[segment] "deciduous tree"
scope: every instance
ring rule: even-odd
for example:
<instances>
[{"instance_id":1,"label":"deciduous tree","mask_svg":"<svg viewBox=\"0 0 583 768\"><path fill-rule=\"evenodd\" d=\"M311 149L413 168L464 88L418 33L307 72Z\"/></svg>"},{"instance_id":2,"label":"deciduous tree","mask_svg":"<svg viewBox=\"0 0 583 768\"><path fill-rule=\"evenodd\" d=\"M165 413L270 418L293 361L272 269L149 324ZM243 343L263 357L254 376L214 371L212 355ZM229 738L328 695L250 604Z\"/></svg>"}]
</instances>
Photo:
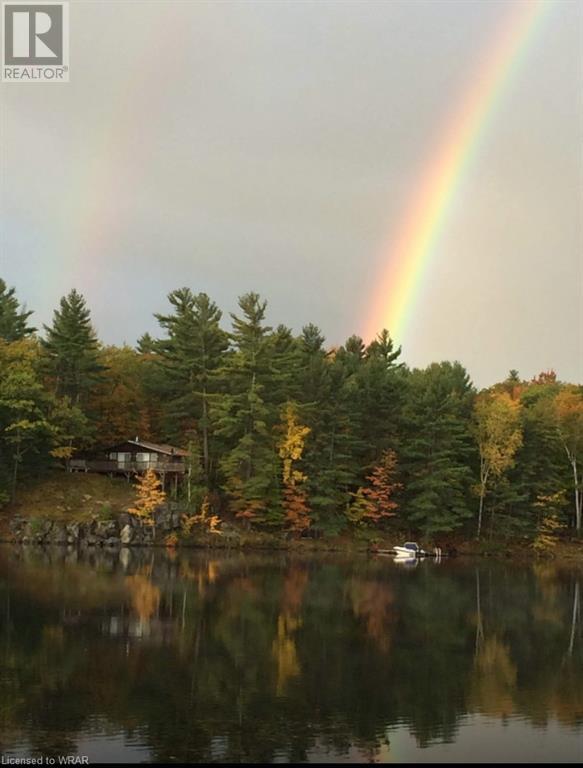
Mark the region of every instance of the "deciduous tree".
<instances>
[{"instance_id":1,"label":"deciduous tree","mask_svg":"<svg viewBox=\"0 0 583 768\"><path fill-rule=\"evenodd\" d=\"M307 477L299 467L303 455L306 438L310 433L310 428L300 423L298 418L297 407L294 403L288 402L283 410L282 417L282 426L283 436L278 446L279 455L282 460L283 506L285 514L285 522L292 532L300 534L309 528L311 523L309 505L307 499L305 484Z\"/></svg>"},{"instance_id":2,"label":"deciduous tree","mask_svg":"<svg viewBox=\"0 0 583 768\"><path fill-rule=\"evenodd\" d=\"M521 410L520 402L504 392L496 393L486 391L480 394L476 401L474 412L476 437L480 458L479 508L478 516L477 539L481 536L484 502L489 485L492 481L501 478L514 464L516 452L522 443Z\"/></svg>"},{"instance_id":3,"label":"deciduous tree","mask_svg":"<svg viewBox=\"0 0 583 768\"><path fill-rule=\"evenodd\" d=\"M377 523L381 520L394 516L398 505L394 498L395 493L403 486L396 481L397 461L396 453L392 450L387 450L382 455L380 461L366 478L370 485L359 488L355 497L355 501L351 508L351 519L355 522L368 522Z\"/></svg>"},{"instance_id":4,"label":"deciduous tree","mask_svg":"<svg viewBox=\"0 0 583 768\"><path fill-rule=\"evenodd\" d=\"M128 512L136 517L144 524L154 526L155 522L154 513L159 506L164 503L166 496L160 480L157 475L152 469L148 469L145 473L138 475L136 482L136 498L134 507L128 509Z\"/></svg>"},{"instance_id":5,"label":"deciduous tree","mask_svg":"<svg viewBox=\"0 0 583 768\"><path fill-rule=\"evenodd\" d=\"M577 532L581 531L583 508L583 462L582 458L583 452L583 387L566 387L557 394L555 401L555 410L557 431L572 471L575 506L575 525Z\"/></svg>"}]
</instances>

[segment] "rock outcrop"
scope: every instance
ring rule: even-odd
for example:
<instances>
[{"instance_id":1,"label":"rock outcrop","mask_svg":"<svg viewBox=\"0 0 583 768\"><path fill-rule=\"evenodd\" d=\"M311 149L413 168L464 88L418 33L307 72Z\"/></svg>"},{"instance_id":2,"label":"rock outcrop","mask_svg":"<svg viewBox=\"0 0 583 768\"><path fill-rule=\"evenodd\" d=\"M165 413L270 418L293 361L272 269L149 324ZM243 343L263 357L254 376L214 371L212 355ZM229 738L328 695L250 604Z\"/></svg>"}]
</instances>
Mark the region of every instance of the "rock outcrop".
<instances>
[{"instance_id":1,"label":"rock outcrop","mask_svg":"<svg viewBox=\"0 0 583 768\"><path fill-rule=\"evenodd\" d=\"M30 544L89 547L119 547L151 545L164 539L171 532L181 528L181 515L174 503L167 503L159 507L154 514L154 525L148 524L125 512L107 519L101 519L94 517L87 521L64 522L38 518L30 518L14 517L9 524L9 541Z\"/></svg>"}]
</instances>

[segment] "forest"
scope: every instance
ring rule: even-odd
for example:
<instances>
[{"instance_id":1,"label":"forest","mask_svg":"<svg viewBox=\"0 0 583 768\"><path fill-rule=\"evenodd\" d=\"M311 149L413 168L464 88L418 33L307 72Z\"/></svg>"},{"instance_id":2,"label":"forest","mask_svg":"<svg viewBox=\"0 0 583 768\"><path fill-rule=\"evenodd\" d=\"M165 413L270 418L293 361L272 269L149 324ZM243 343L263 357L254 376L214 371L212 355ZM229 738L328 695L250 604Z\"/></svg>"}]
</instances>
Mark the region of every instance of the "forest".
<instances>
[{"instance_id":1,"label":"forest","mask_svg":"<svg viewBox=\"0 0 583 768\"><path fill-rule=\"evenodd\" d=\"M21 303L15 290L0 279L0 506L11 506L22 485L65 468L73 456L99 451L133 436L188 449L187 474L178 491L183 509L211 511L214 519L233 521L247 527L293 537L320 537L360 531L385 530L396 524L429 539L454 533L470 538L500 537L525 539L542 546L560 534L577 534L581 532L583 499L583 386L560 381L552 369L526 381L513 369L504 380L479 392L460 362L436 362L423 369L409 368L386 328L368 345L356 334L332 349L317 326L307 323L297 336L285 325L267 325L267 302L253 291L240 297L227 329L221 310L206 294L180 288L169 293L167 313L155 315L159 330L155 338L146 332L133 347L104 345L95 332L86 299L75 289L61 299L50 324L36 329L32 311Z\"/></svg>"}]
</instances>

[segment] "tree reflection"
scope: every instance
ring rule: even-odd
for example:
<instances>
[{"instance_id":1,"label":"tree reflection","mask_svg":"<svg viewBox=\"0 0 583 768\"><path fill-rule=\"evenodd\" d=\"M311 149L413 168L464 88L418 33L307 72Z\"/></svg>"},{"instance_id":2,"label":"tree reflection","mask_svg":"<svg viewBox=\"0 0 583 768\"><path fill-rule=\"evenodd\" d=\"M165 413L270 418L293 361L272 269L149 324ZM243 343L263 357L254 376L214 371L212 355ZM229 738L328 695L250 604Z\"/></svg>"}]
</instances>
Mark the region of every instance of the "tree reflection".
<instances>
[{"instance_id":1,"label":"tree reflection","mask_svg":"<svg viewBox=\"0 0 583 768\"><path fill-rule=\"evenodd\" d=\"M105 728L145 744L154 760L264 762L280 759L299 761L333 753L371 761L387 756L387 731L405 724L420 746L454 739L462 718L470 712L503 720L516 715L542 727L552 718L570 729L583 725L583 657L580 614L580 577L576 572L548 565L531 568L495 563L469 567L456 561L423 564L413 571L398 570L385 561L325 556L314 558L252 554L215 555L144 550L77 552L5 548L0 555L0 662L0 747L5 753L19 745L38 755L74 754L79 737Z\"/></svg>"}]
</instances>

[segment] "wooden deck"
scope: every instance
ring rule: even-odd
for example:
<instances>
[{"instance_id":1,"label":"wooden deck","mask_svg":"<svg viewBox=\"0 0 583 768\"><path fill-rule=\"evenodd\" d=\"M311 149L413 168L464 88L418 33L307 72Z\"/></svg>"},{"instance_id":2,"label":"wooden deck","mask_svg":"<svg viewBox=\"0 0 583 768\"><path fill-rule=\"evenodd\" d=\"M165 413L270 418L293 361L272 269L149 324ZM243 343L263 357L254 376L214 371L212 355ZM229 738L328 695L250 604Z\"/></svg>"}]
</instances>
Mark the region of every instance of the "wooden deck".
<instances>
[{"instance_id":1,"label":"wooden deck","mask_svg":"<svg viewBox=\"0 0 583 768\"><path fill-rule=\"evenodd\" d=\"M109 460L95 460L73 459L69 463L69 471L74 472L91 472L107 474L121 474L125 475L142 473L150 469L154 470L157 474L185 474L185 467L183 462L165 462L161 461L155 462L121 462Z\"/></svg>"}]
</instances>

